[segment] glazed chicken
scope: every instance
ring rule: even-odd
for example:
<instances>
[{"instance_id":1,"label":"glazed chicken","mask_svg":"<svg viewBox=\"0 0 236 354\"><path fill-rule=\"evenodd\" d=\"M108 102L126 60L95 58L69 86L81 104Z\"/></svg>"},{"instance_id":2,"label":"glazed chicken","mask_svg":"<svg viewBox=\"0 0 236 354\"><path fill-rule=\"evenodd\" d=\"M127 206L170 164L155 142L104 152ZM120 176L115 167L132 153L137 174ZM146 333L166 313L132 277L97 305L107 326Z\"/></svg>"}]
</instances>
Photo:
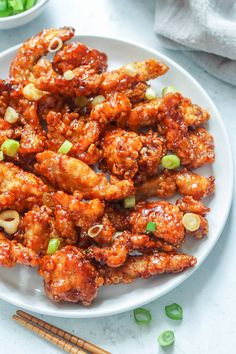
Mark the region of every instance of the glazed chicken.
<instances>
[{"instance_id":1,"label":"glazed chicken","mask_svg":"<svg viewBox=\"0 0 236 354\"><path fill-rule=\"evenodd\" d=\"M126 283L164 273L178 273L195 266L197 259L180 251L187 236L193 242L206 236L208 232L207 214L211 211L201 200L214 194L215 188L214 176L207 177L194 172L195 168L212 164L215 160L214 141L205 124L211 118L208 112L178 92L171 92L159 98L149 96L150 80L157 79L168 71L167 65L153 58L127 64L109 72L107 54L80 42L73 42L74 29L68 26L58 29L46 29L26 41L18 50L10 66L10 77L0 82L0 266L12 268L18 264L31 267L37 267L44 284L46 294L53 301L59 302L66 301L88 306L92 303L103 285ZM178 192L182 196L170 202L167 198L176 196Z\"/></svg>"}]
</instances>

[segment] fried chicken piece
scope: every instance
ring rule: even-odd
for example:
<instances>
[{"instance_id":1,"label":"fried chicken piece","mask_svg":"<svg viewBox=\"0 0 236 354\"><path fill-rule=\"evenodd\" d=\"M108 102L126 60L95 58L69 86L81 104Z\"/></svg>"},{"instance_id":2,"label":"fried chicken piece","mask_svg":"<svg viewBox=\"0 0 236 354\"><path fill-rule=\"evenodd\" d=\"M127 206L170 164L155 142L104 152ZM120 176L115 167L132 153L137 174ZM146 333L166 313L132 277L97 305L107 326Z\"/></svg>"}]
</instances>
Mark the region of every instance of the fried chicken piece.
<instances>
[{"instance_id":1,"label":"fried chicken piece","mask_svg":"<svg viewBox=\"0 0 236 354\"><path fill-rule=\"evenodd\" d=\"M184 138L180 140L175 142L172 149L177 155L181 159L181 163L188 166L188 168L197 168L207 164L211 164L215 161L214 144L213 137L203 128L197 128L196 130L188 133Z\"/></svg>"},{"instance_id":2,"label":"fried chicken piece","mask_svg":"<svg viewBox=\"0 0 236 354\"><path fill-rule=\"evenodd\" d=\"M101 174L96 174L88 165L77 159L64 155L57 154L50 151L45 151L37 155L37 160L38 162L35 166L36 171L40 174L45 177L54 185L65 191L72 193L75 191L79 191L83 194L85 198L93 199L95 198L109 200L123 199L134 192L133 182L129 180L120 181L111 176L110 183L106 179L105 175Z\"/></svg>"},{"instance_id":3,"label":"fried chicken piece","mask_svg":"<svg viewBox=\"0 0 236 354\"><path fill-rule=\"evenodd\" d=\"M86 252L86 255L90 258L94 259L102 264L106 264L110 267L119 267L124 264L130 252L137 250L143 252L147 250L156 250L173 251L173 246L161 240L155 239L151 239L150 235L144 234L133 234L127 231L125 231L119 236L115 239L111 246L102 248L95 246L90 246Z\"/></svg>"},{"instance_id":4,"label":"fried chicken piece","mask_svg":"<svg viewBox=\"0 0 236 354\"><path fill-rule=\"evenodd\" d=\"M137 200L142 200L154 196L162 198L167 198L173 196L175 193L177 188L174 174L166 170L164 170L164 172L157 176L147 180L143 184L136 186L136 196Z\"/></svg>"},{"instance_id":5,"label":"fried chicken piece","mask_svg":"<svg viewBox=\"0 0 236 354\"><path fill-rule=\"evenodd\" d=\"M105 101L101 103L96 105L92 110L90 114L90 119L99 122L101 126L103 126L113 121L117 121L118 122L123 120L131 110L131 105L130 101L123 93L115 92L108 95L107 96Z\"/></svg>"},{"instance_id":6,"label":"fried chicken piece","mask_svg":"<svg viewBox=\"0 0 236 354\"><path fill-rule=\"evenodd\" d=\"M140 82L138 83L133 85L129 88L126 90L122 91L129 99L132 104L133 105L138 103L144 100L145 98L146 91L148 87L148 84L145 82ZM119 126L123 128L126 126L125 121L123 126L120 121L119 122Z\"/></svg>"},{"instance_id":7,"label":"fried chicken piece","mask_svg":"<svg viewBox=\"0 0 236 354\"><path fill-rule=\"evenodd\" d=\"M0 235L0 266L7 267L13 267L17 264L20 264L28 266L34 267L38 265L40 260L36 253L32 250L23 246L23 245L19 243L18 244L16 240L8 240L1 232Z\"/></svg>"},{"instance_id":8,"label":"fried chicken piece","mask_svg":"<svg viewBox=\"0 0 236 354\"><path fill-rule=\"evenodd\" d=\"M115 203L113 204L106 205L105 210L105 214L107 217L111 222L115 229L115 230L119 231L123 231L128 230L126 231L131 231L131 227L129 219L130 210L124 208L120 205L116 203Z\"/></svg>"},{"instance_id":9,"label":"fried chicken piece","mask_svg":"<svg viewBox=\"0 0 236 354\"><path fill-rule=\"evenodd\" d=\"M82 66L77 68L73 70L73 77L69 80L63 75L58 74L53 68L52 64L49 60L45 59L41 59L33 69L34 83L35 87L43 91L50 93L54 95L61 95L70 97L77 96L86 96L93 95L97 94L98 89L103 79L103 74L97 74L95 70L89 66Z\"/></svg>"},{"instance_id":10,"label":"fried chicken piece","mask_svg":"<svg viewBox=\"0 0 236 354\"><path fill-rule=\"evenodd\" d=\"M90 305L93 300L96 296L99 288L103 283L103 279L98 272L95 267L86 257L83 251L73 246L66 246L52 255L43 257L40 266L39 273L44 280L44 284L46 293L50 299L57 302L64 301L78 303L78 302L86 306Z\"/></svg>"},{"instance_id":11,"label":"fried chicken piece","mask_svg":"<svg viewBox=\"0 0 236 354\"><path fill-rule=\"evenodd\" d=\"M0 126L1 130L0 135L0 145L8 138L19 140L20 146L17 156L13 159L17 160L27 158L31 155L43 151L45 144L45 134L40 123L37 111L37 105L34 101L29 101L22 96L19 89L2 80L0 82L0 103L1 111L0 115L3 119L0 118ZM4 119L5 114L8 107L13 108L18 114L18 120L13 124L8 123Z\"/></svg>"},{"instance_id":12,"label":"fried chicken piece","mask_svg":"<svg viewBox=\"0 0 236 354\"><path fill-rule=\"evenodd\" d=\"M53 59L53 64L54 68L58 70L61 74L69 70L73 70L80 66L88 66L94 69L96 73L101 73L107 70L107 54L100 52L96 49L90 49L84 44L78 42L76 43L72 43L63 46L63 48L56 53Z\"/></svg>"},{"instance_id":13,"label":"fried chicken piece","mask_svg":"<svg viewBox=\"0 0 236 354\"><path fill-rule=\"evenodd\" d=\"M133 179L135 177L140 181L157 174L161 158L165 154L165 150L162 137L161 139L157 133L150 131L145 135L143 134L139 135L134 132L124 131L126 130L117 129L112 131L107 131L104 136L102 143L103 151L103 159L100 166L104 171L108 171L112 174L120 178L129 178Z\"/></svg>"},{"instance_id":14,"label":"fried chicken piece","mask_svg":"<svg viewBox=\"0 0 236 354\"><path fill-rule=\"evenodd\" d=\"M33 67L41 57L45 56L48 53L50 44L53 40L58 38L63 42L64 42L70 39L74 36L74 29L70 27L65 27L58 29L50 29L44 30L40 32L35 36L26 41L19 49L16 55L11 64L10 69L10 76L15 84L26 84L30 81L30 77Z\"/></svg>"},{"instance_id":15,"label":"fried chicken piece","mask_svg":"<svg viewBox=\"0 0 236 354\"><path fill-rule=\"evenodd\" d=\"M202 176L192 172L185 170L178 172L175 175L175 177L176 185L180 194L191 196L196 199L200 199L210 195L214 193L215 189L215 178L212 176L208 177Z\"/></svg>"},{"instance_id":16,"label":"fried chicken piece","mask_svg":"<svg viewBox=\"0 0 236 354\"><path fill-rule=\"evenodd\" d=\"M180 194L191 196L196 199L200 199L210 195L214 193L215 187L215 180L213 176L208 177L202 176L187 170L183 169L182 171L176 172L164 170L164 172L158 176L148 180L139 186L136 187L136 193L137 199L145 199L153 196L164 197L164 198L173 196L177 190Z\"/></svg>"},{"instance_id":17,"label":"fried chicken piece","mask_svg":"<svg viewBox=\"0 0 236 354\"><path fill-rule=\"evenodd\" d=\"M101 152L93 149L90 153L91 145L97 147L93 144L97 141L100 134L100 126L98 122L90 120L87 120L81 117L81 119L77 113L67 113L63 114L59 112L50 111L47 116L46 119L48 131L47 134L47 147L48 149L56 152L64 142L65 140L69 140L73 145L71 149L68 154L73 157L75 157L84 161L89 153L93 155L92 163L94 163L101 157Z\"/></svg>"},{"instance_id":18,"label":"fried chicken piece","mask_svg":"<svg viewBox=\"0 0 236 354\"><path fill-rule=\"evenodd\" d=\"M128 117L126 122L126 126L135 131L136 131L144 127L154 127L167 115L175 113L181 116L183 121L186 126L190 126L197 127L210 119L209 113L197 105L192 103L190 99L184 97L179 93L170 93L163 98L159 98L146 102L142 102L136 105L131 111Z\"/></svg>"},{"instance_id":19,"label":"fried chicken piece","mask_svg":"<svg viewBox=\"0 0 236 354\"><path fill-rule=\"evenodd\" d=\"M193 213L197 214L204 215L210 211L210 208L206 207L201 201L195 199L191 196L186 196L181 199L176 200L176 204L182 212L187 213Z\"/></svg>"},{"instance_id":20,"label":"fried chicken piece","mask_svg":"<svg viewBox=\"0 0 236 354\"><path fill-rule=\"evenodd\" d=\"M134 62L134 63L126 65L118 69L104 74L104 79L101 84L99 90L99 94L106 95L109 93L116 91L119 92L123 92L129 89L140 82L144 82L153 79L157 78L159 76L164 75L168 71L168 67L163 63L159 62L155 59L149 59L142 62ZM131 73L129 69L130 65L132 66L137 73Z\"/></svg>"},{"instance_id":21,"label":"fried chicken piece","mask_svg":"<svg viewBox=\"0 0 236 354\"><path fill-rule=\"evenodd\" d=\"M153 222L156 224L156 228L153 234L154 236L164 240L172 245L176 246L180 246L184 240L184 227L182 222L183 214L176 205L174 205L165 201L158 201L154 202L141 202L136 205L135 211L131 212L130 218L130 222L132 226L132 233L146 233L146 227L148 222Z\"/></svg>"},{"instance_id":22,"label":"fried chicken piece","mask_svg":"<svg viewBox=\"0 0 236 354\"><path fill-rule=\"evenodd\" d=\"M101 273L104 277L104 285L109 285L123 283L129 283L133 282L136 278L148 278L154 275L166 273L177 273L194 266L197 262L197 259L193 256L177 253L173 253L155 252L152 254L147 254L140 256L130 256L127 260L123 266L116 268L110 268L106 266L102 267Z\"/></svg>"},{"instance_id":23,"label":"fried chicken piece","mask_svg":"<svg viewBox=\"0 0 236 354\"><path fill-rule=\"evenodd\" d=\"M25 214L22 218L19 225L17 233L13 237L27 248L32 250L40 256L46 252L48 245L49 240L53 230L52 227L52 210L45 206L34 206L34 208Z\"/></svg>"},{"instance_id":24,"label":"fried chicken piece","mask_svg":"<svg viewBox=\"0 0 236 354\"><path fill-rule=\"evenodd\" d=\"M43 194L48 191L48 187L44 184L42 180L31 173L26 172L20 168L11 163L7 163L1 162L0 165L0 210L9 209L13 209L19 212L29 209L31 209L34 204L42 205Z\"/></svg>"}]
</instances>

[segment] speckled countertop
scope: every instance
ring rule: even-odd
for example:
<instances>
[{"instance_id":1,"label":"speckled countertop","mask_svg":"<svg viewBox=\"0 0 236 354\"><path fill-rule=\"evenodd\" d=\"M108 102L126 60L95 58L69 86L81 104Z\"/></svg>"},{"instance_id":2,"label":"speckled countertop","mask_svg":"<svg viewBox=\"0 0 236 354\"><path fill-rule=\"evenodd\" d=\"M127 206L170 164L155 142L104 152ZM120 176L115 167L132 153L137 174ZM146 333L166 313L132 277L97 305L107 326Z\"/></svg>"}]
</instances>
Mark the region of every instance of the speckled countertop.
<instances>
[{"instance_id":1,"label":"speckled countertop","mask_svg":"<svg viewBox=\"0 0 236 354\"><path fill-rule=\"evenodd\" d=\"M195 354L214 354L235 353L236 343L236 279L235 275L236 263L235 251L236 247L236 219L235 210L233 206L223 234L213 251L204 263L192 276L176 289L160 299L146 306L152 312L153 318L152 324L147 328L139 328L134 322L131 312L109 317L94 319L64 319L41 316L42 318L103 347L115 354L128 354L137 353L154 354L158 353ZM233 149L236 153L236 141L235 137L236 127L235 107L236 88L217 80L195 65L181 54L163 49L158 43L153 31L155 0L66 0L51 0L46 10L41 16L31 23L18 29L0 32L0 51L6 49L22 41L43 28L66 25L72 25L82 33L87 34L107 35L135 41L160 51L168 55L185 68L199 81L218 106L226 125ZM0 300L0 353L9 354L39 354L46 353L55 354L61 351L11 321L11 316L17 308ZM163 311L165 305L172 302L180 303L184 309L184 320L180 324L165 318ZM157 337L160 332L169 328L174 329L176 336L175 346L165 351L158 347Z\"/></svg>"}]
</instances>

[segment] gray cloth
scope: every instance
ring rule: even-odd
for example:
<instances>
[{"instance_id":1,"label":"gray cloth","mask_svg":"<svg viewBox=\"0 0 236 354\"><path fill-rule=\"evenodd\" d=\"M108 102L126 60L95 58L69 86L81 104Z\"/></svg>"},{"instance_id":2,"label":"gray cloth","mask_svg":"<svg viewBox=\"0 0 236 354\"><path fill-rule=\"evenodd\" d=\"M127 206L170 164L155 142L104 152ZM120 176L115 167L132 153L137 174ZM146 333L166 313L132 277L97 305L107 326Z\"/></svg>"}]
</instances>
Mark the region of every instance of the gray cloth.
<instances>
[{"instance_id":1,"label":"gray cloth","mask_svg":"<svg viewBox=\"0 0 236 354\"><path fill-rule=\"evenodd\" d=\"M170 49L183 51L186 55L200 66L210 73L223 80L236 86L236 0L157 0L155 19L155 31L159 39L164 46Z\"/></svg>"}]
</instances>

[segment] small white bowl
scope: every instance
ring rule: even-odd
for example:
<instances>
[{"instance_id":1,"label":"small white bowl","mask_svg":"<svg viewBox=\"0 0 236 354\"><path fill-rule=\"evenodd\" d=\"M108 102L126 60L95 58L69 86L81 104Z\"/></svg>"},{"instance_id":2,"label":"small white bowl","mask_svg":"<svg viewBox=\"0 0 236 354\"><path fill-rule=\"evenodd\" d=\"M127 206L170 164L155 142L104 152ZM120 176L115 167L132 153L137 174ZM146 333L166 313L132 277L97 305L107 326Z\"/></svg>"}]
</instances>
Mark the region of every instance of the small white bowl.
<instances>
[{"instance_id":1,"label":"small white bowl","mask_svg":"<svg viewBox=\"0 0 236 354\"><path fill-rule=\"evenodd\" d=\"M30 9L26 11L16 15L7 17L0 18L0 30L3 30L18 27L27 24L41 14L46 4L49 0L37 0L37 3Z\"/></svg>"}]
</instances>

